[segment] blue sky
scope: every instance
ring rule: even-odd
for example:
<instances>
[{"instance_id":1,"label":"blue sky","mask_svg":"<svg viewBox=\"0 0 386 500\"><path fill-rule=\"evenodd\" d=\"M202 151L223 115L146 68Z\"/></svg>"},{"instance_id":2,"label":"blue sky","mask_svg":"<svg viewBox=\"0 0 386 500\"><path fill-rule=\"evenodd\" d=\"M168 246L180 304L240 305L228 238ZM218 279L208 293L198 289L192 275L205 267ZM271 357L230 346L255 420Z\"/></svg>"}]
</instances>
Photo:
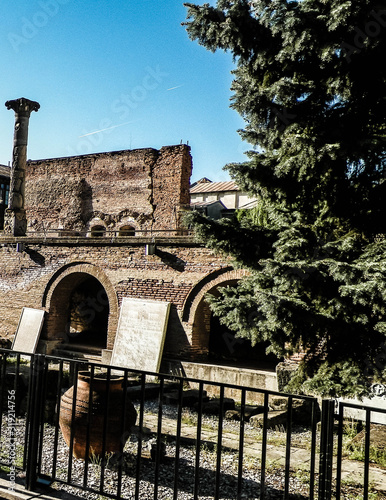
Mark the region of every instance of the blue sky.
<instances>
[{"instance_id":1,"label":"blue sky","mask_svg":"<svg viewBox=\"0 0 386 500\"><path fill-rule=\"evenodd\" d=\"M221 168L227 163L244 161L248 145L242 142L237 130L245 125L237 113L229 108L233 64L231 55L220 52L214 54L190 40L182 24L186 19L186 9L181 0L109 0L14 0L2 3L0 22L1 54L0 99L5 100L23 97L38 101L42 108L30 118L28 157L32 159L48 158L117 150L151 147L158 149L163 146L188 142L192 149L193 163L193 181L205 176L215 180L226 180L230 177ZM0 100L0 163L6 164L11 160L14 114L12 110L8 111Z\"/></svg>"}]
</instances>

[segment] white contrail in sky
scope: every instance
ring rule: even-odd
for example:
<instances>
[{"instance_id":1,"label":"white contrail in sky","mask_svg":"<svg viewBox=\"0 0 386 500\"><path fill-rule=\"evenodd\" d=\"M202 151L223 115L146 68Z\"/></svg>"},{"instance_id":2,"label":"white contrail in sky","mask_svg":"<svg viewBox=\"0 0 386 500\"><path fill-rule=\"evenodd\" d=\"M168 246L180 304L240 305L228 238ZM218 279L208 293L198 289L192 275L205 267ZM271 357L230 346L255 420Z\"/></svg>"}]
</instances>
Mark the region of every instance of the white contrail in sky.
<instances>
[{"instance_id":1,"label":"white contrail in sky","mask_svg":"<svg viewBox=\"0 0 386 500\"><path fill-rule=\"evenodd\" d=\"M116 125L106 128L88 133L78 136L80 138L103 132L109 130L126 125L130 123L134 123L133 121L129 121L121 124Z\"/></svg>"},{"instance_id":2,"label":"white contrail in sky","mask_svg":"<svg viewBox=\"0 0 386 500\"><path fill-rule=\"evenodd\" d=\"M180 85L167 89L167 91L174 90L179 88L183 86L184 85Z\"/></svg>"}]
</instances>

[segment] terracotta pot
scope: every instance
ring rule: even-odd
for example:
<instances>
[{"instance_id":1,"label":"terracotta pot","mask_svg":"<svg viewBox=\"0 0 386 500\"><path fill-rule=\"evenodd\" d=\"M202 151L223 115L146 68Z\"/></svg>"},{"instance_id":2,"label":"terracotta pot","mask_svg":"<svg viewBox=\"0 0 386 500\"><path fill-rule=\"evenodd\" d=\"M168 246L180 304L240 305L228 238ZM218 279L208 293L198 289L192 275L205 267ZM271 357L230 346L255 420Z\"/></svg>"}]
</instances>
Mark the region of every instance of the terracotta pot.
<instances>
[{"instance_id":1,"label":"terracotta pot","mask_svg":"<svg viewBox=\"0 0 386 500\"><path fill-rule=\"evenodd\" d=\"M106 388L107 390L106 378L102 375L94 375L92 386L92 407L90 411L90 425L87 424L89 410L90 392L90 372L79 372L76 397L76 405L73 426L73 455L77 458L85 459L86 453L87 431L89 435L89 457L93 455L98 456L102 454L104 425L107 399ZM123 378L111 375L109 386L109 405L107 413L107 418L105 448L105 453L115 453L120 451L120 446L125 444L130 434L131 427L135 424L137 413L132 403L126 399L126 418L125 427L122 433L123 407L123 391L122 386ZM72 387L62 395L60 408L59 423L66 444L70 447L74 387Z\"/></svg>"}]
</instances>

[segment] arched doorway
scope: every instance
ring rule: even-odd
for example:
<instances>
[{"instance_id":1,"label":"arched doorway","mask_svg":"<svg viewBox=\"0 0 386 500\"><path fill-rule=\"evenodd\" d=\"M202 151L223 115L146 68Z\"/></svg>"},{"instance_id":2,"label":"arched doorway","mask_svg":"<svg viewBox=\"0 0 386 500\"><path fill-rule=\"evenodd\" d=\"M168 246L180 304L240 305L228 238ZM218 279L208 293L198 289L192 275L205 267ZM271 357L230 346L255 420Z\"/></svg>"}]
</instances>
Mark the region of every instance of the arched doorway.
<instances>
[{"instance_id":1,"label":"arched doorway","mask_svg":"<svg viewBox=\"0 0 386 500\"><path fill-rule=\"evenodd\" d=\"M43 339L52 340L60 340L66 344L77 345L79 351L82 346L98 349L112 349L114 342L119 313L117 296L108 278L102 270L95 266L84 263L75 263L64 267L54 275L43 297L42 306L46 308L47 314L44 329Z\"/></svg>"},{"instance_id":2,"label":"arched doorway","mask_svg":"<svg viewBox=\"0 0 386 500\"><path fill-rule=\"evenodd\" d=\"M219 297L221 287L234 287L241 277L235 270L216 277L211 282L209 279L192 301L189 315L189 319L192 326L192 339L191 343L192 355L205 362L244 368L267 370L274 370L280 360L275 355L265 353L269 343L263 342L252 345L251 341L245 338L236 338L234 333L221 323L220 319L213 314L206 300L207 293Z\"/></svg>"}]
</instances>

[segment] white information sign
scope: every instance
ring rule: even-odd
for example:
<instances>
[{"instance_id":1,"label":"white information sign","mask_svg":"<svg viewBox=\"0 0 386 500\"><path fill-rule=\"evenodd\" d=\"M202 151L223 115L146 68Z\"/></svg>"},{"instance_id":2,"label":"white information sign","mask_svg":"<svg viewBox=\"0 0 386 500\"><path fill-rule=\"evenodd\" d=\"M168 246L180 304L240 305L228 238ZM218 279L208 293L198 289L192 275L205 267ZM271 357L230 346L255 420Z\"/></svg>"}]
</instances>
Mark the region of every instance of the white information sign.
<instances>
[{"instance_id":1,"label":"white information sign","mask_svg":"<svg viewBox=\"0 0 386 500\"><path fill-rule=\"evenodd\" d=\"M12 346L12 350L28 353L35 353L39 338L43 325L45 311L41 310L23 307L21 315L14 339Z\"/></svg>"},{"instance_id":2,"label":"white information sign","mask_svg":"<svg viewBox=\"0 0 386 500\"><path fill-rule=\"evenodd\" d=\"M128 298L124 298L121 305L119 322L111 359L111 365L116 366L152 372L159 372L170 310L170 303L158 301Z\"/></svg>"}]
</instances>

